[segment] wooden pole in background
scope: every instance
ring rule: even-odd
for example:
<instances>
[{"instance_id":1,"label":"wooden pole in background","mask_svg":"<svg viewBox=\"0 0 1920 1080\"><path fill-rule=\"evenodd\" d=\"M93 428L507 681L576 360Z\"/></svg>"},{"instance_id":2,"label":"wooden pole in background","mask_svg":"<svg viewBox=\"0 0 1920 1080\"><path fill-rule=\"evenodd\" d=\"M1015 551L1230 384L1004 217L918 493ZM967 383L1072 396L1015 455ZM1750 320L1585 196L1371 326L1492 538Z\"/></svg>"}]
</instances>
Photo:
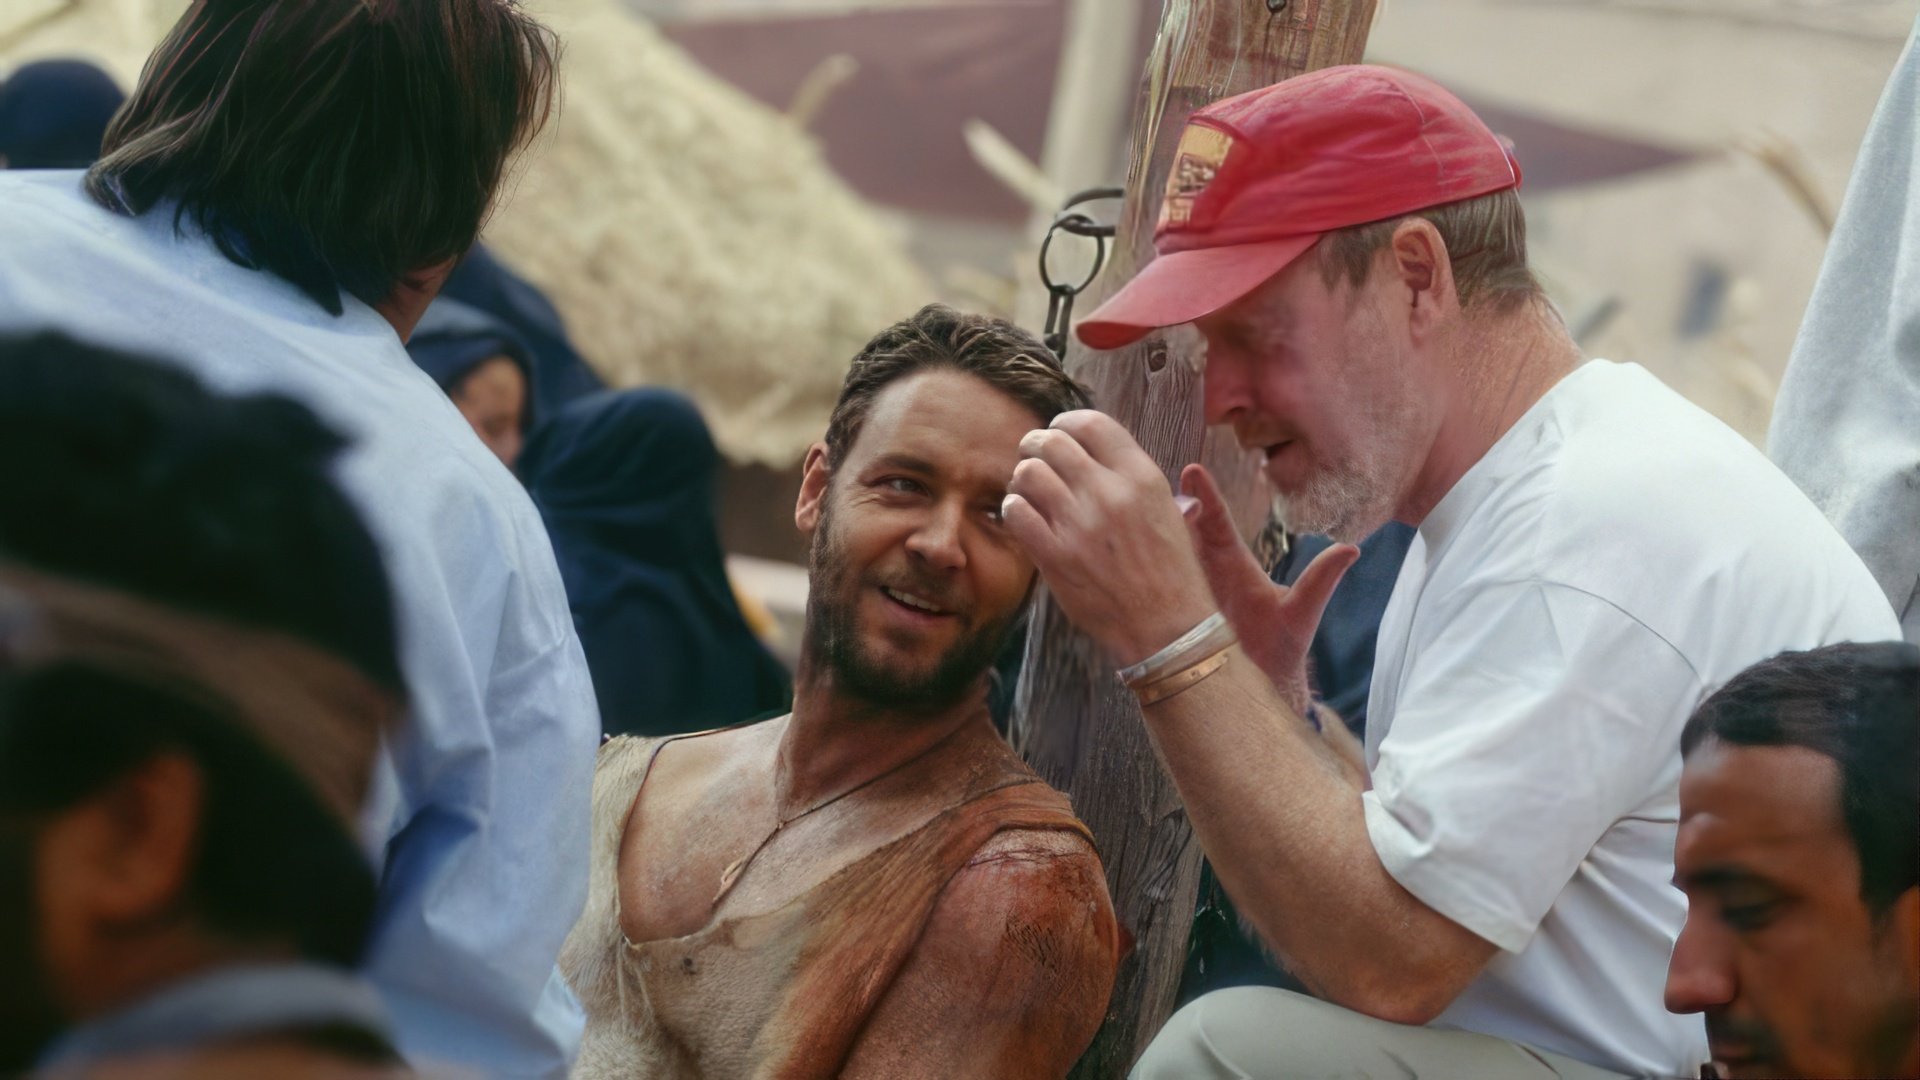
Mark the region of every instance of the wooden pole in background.
<instances>
[{"instance_id":1,"label":"wooden pole in background","mask_svg":"<svg viewBox=\"0 0 1920 1080\"><path fill-rule=\"evenodd\" d=\"M1134 948L1120 970L1105 1023L1072 1075L1078 1080L1112 1080L1122 1077L1172 1011L1196 899L1200 855L1177 795L1151 747L1137 706L1115 677L1113 663L1066 622L1042 590L1029 634L1014 723L1014 742L1037 771L1067 794L1095 837L1121 924L1134 936ZM1318 68L1361 60L1375 0L1167 0L1136 103L1126 190L1112 261L1095 288L1100 295L1112 293L1152 257L1152 237L1174 151L1188 115L1211 102ZM1183 464L1202 460L1219 479L1249 536L1263 524L1271 500L1255 458L1239 450L1229 432L1208 433L1202 420L1199 374L1202 344L1191 329L1151 335L1144 342L1110 353L1090 353L1073 341L1068 350L1067 369L1092 390L1098 406L1122 421L1175 482ZM1089 291L1075 311L1083 317L1100 296Z\"/></svg>"}]
</instances>

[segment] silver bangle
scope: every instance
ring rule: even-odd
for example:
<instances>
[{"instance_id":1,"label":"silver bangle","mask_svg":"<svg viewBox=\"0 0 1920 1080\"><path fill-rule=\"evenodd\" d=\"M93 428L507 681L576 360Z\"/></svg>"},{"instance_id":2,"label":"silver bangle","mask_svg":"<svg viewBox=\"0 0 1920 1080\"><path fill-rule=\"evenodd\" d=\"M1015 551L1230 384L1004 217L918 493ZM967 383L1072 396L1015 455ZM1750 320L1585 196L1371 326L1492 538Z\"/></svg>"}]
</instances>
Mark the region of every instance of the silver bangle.
<instances>
[{"instance_id":1,"label":"silver bangle","mask_svg":"<svg viewBox=\"0 0 1920 1080\"><path fill-rule=\"evenodd\" d=\"M1216 611L1184 634L1144 660L1120 670L1118 674L1122 682L1131 687L1160 678L1169 672L1191 662L1190 658L1207 656L1224 648L1234 640L1234 635L1223 614Z\"/></svg>"}]
</instances>

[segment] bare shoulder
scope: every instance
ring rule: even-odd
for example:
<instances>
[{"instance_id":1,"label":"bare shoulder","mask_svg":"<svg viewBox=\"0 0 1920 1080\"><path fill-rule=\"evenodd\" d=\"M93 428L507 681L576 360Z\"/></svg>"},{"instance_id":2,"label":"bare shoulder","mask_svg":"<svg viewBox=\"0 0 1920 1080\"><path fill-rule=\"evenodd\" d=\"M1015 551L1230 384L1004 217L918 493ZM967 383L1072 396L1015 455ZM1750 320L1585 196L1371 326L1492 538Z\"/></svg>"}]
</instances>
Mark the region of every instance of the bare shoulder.
<instances>
[{"instance_id":1,"label":"bare shoulder","mask_svg":"<svg viewBox=\"0 0 1920 1080\"><path fill-rule=\"evenodd\" d=\"M1097 872L1099 868L1098 858L1090 842L1080 833L1064 829L1004 829L998 832L983 845L969 862L968 867L1004 862L1023 862L1051 866L1062 861L1075 866L1090 865Z\"/></svg>"},{"instance_id":2,"label":"bare shoulder","mask_svg":"<svg viewBox=\"0 0 1920 1080\"><path fill-rule=\"evenodd\" d=\"M1039 972L1044 983L1085 973L1056 969L1067 962L1110 972L1117 961L1117 930L1103 869L1090 843L1079 833L1056 829L1013 829L1000 831L974 854L943 891L929 932L949 938L956 946L970 939L982 948L1012 949L1027 954L1050 970Z\"/></svg>"},{"instance_id":3,"label":"bare shoulder","mask_svg":"<svg viewBox=\"0 0 1920 1080\"><path fill-rule=\"evenodd\" d=\"M1070 831L1032 829L1003 831L981 847L941 892L923 937L868 1024L843 1075L856 1080L885 1077L889 1080L969 1080L1015 1076L1039 1079L1062 1077L1091 1040L1104 1016L1119 959L1118 932L1098 858L1084 838Z\"/></svg>"}]
</instances>

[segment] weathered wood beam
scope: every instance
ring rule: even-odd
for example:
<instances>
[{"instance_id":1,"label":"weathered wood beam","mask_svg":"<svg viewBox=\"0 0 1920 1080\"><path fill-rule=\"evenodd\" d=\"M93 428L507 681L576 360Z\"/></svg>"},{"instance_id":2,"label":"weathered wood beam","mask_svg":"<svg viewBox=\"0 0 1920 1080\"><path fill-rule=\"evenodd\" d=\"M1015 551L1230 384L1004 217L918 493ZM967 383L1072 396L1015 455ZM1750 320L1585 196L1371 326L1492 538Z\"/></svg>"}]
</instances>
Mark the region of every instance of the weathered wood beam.
<instances>
[{"instance_id":1,"label":"weathered wood beam","mask_svg":"<svg viewBox=\"0 0 1920 1080\"><path fill-rule=\"evenodd\" d=\"M1132 934L1135 947L1121 968L1105 1024L1073 1075L1080 1080L1121 1078L1172 1011L1197 891L1200 855L1174 788L1151 747L1136 704L1114 676L1114 665L1054 609L1042 591L1030 631L1014 724L1015 743L1039 773L1068 794L1095 836L1121 923ZM1314 69L1361 60L1375 0L1167 0L1137 99L1126 191L1112 262L1095 289L1109 295L1152 258L1152 235L1175 148L1188 115L1216 100ZM1121 420L1175 482L1183 464L1203 460L1223 484L1249 537L1263 523L1271 499L1255 459L1239 450L1229 432L1207 432L1202 419L1199 375L1203 345L1191 330L1176 330L1111 353L1091 354L1073 342L1066 367L1092 390L1099 407ZM1083 316L1099 297L1090 292L1076 309Z\"/></svg>"}]
</instances>

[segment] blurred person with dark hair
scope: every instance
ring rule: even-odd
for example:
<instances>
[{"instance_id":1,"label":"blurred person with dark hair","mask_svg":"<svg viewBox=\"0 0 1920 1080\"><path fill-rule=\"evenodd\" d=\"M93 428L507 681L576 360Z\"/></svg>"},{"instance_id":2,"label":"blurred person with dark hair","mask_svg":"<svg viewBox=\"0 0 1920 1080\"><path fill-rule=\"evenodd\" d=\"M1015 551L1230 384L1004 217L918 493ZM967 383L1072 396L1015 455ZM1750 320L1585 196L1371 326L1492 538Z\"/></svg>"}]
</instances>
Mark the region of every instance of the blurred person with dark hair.
<instances>
[{"instance_id":1,"label":"blurred person with dark hair","mask_svg":"<svg viewBox=\"0 0 1920 1080\"><path fill-rule=\"evenodd\" d=\"M810 538L810 589L793 712L777 719L662 739L615 738L602 749L594 783L594 848L587 910L562 951L562 965L589 1014L576 1078L645 1076L681 1080L1064 1077L1103 1018L1119 955L1118 930L1092 840L1063 797L1025 766L991 726L986 674L1033 592L1035 570L1002 526L998 510L1023 433L1087 399L1040 342L1009 324L935 305L879 333L854 360L823 440L808 450L794 521Z\"/></svg>"},{"instance_id":2,"label":"blurred person with dark hair","mask_svg":"<svg viewBox=\"0 0 1920 1080\"><path fill-rule=\"evenodd\" d=\"M412 360L444 390L484 444L510 469L515 467L533 420L534 405L531 354L525 342L506 324L475 308L440 296L427 309L405 345Z\"/></svg>"},{"instance_id":3,"label":"blurred person with dark hair","mask_svg":"<svg viewBox=\"0 0 1920 1080\"><path fill-rule=\"evenodd\" d=\"M402 1050L425 1059L477 1066L491 1075L558 1075L575 1047L582 1018L553 961L584 897L589 775L598 725L589 682L544 529L524 492L402 346L452 265L473 245L512 156L546 119L555 82L555 39L509 0L311 0L299 4L196 1L157 48L88 174L0 172L0 328L60 327L91 340L163 354L225 391L276 391L301 402L351 439L339 479L378 541L392 573L414 724L384 750L362 835L380 870L380 902L366 969L394 1012Z\"/></svg>"},{"instance_id":4,"label":"blurred person with dark hair","mask_svg":"<svg viewBox=\"0 0 1920 1080\"><path fill-rule=\"evenodd\" d=\"M714 489L721 458L695 405L676 391L649 388L605 392L580 399L539 427L521 460L521 473L548 527L597 694L603 728L608 734L667 735L737 723L790 705L788 673L750 630L728 579L714 515Z\"/></svg>"},{"instance_id":5,"label":"blurred person with dark hair","mask_svg":"<svg viewBox=\"0 0 1920 1080\"><path fill-rule=\"evenodd\" d=\"M0 486L0 972L0 1073L40 1064L51 1075L98 1075L110 1064L173 1076L392 1075L400 1065L380 996L354 973L375 920L375 878L354 834L381 740L404 703L390 595L375 543L328 475L343 442L303 407L283 397L217 398L181 372L51 335L0 338Z\"/></svg>"},{"instance_id":6,"label":"blurred person with dark hair","mask_svg":"<svg viewBox=\"0 0 1920 1080\"><path fill-rule=\"evenodd\" d=\"M1920 1077L1920 650L1906 643L1842 644L1777 656L1745 670L1701 705L1684 730L1676 880L1691 902L1671 960L1665 999L1674 1012L1704 1014L1716 1072L1729 1077Z\"/></svg>"},{"instance_id":7,"label":"blurred person with dark hair","mask_svg":"<svg viewBox=\"0 0 1920 1080\"><path fill-rule=\"evenodd\" d=\"M21 65L0 86L0 167L15 169L72 169L89 167L100 154L103 137L114 114L126 97L109 74L84 60L46 60Z\"/></svg>"}]
</instances>

